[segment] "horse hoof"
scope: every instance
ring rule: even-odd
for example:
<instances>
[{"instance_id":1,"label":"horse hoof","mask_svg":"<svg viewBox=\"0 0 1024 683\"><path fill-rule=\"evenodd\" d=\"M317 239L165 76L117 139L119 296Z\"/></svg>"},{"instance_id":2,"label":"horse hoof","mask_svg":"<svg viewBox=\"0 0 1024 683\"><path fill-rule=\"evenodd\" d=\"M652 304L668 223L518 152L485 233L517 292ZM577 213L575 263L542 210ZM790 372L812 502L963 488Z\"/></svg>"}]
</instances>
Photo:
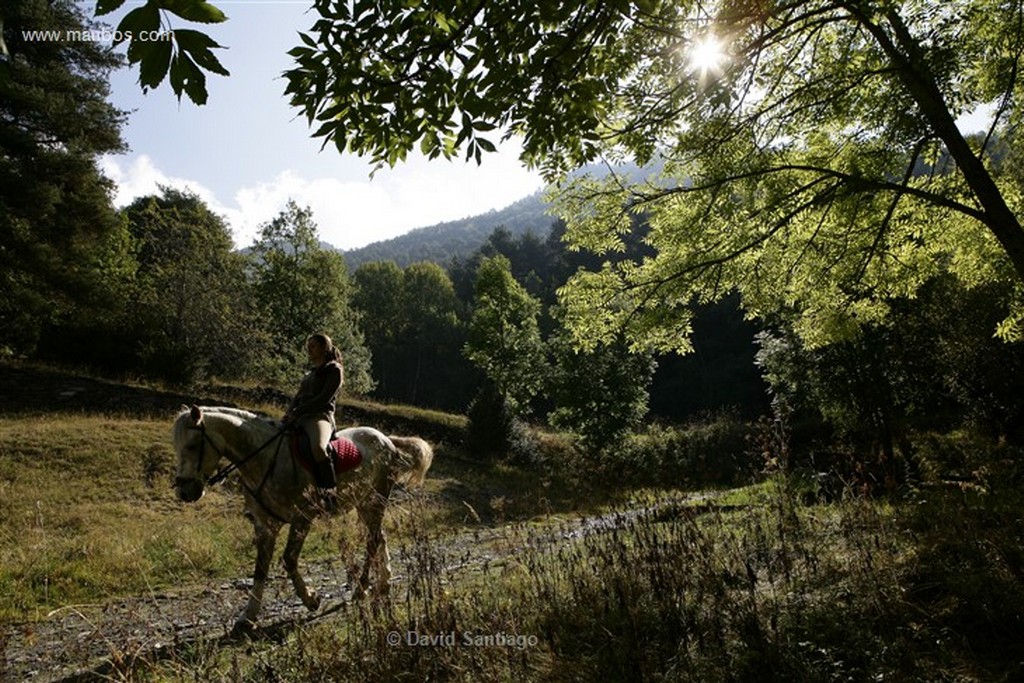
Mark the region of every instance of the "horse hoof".
<instances>
[{"instance_id":1,"label":"horse hoof","mask_svg":"<svg viewBox=\"0 0 1024 683\"><path fill-rule=\"evenodd\" d=\"M251 638L255 635L256 629L255 623L248 619L243 617L238 619L234 624L230 634L230 637L234 639L246 639Z\"/></svg>"},{"instance_id":2,"label":"horse hoof","mask_svg":"<svg viewBox=\"0 0 1024 683\"><path fill-rule=\"evenodd\" d=\"M319 608L321 604L320 597L315 593L311 592L309 596L301 601L308 610L312 612L316 612Z\"/></svg>"}]
</instances>

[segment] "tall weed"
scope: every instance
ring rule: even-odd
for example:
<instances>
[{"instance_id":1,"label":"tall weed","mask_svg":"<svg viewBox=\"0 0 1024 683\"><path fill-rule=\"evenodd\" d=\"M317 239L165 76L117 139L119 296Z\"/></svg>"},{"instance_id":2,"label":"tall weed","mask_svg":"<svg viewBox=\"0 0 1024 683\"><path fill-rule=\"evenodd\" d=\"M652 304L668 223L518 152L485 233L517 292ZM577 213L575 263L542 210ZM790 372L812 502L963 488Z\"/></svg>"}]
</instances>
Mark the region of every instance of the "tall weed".
<instances>
[{"instance_id":1,"label":"tall weed","mask_svg":"<svg viewBox=\"0 0 1024 683\"><path fill-rule=\"evenodd\" d=\"M239 680L342 681L358 675L362 680L531 681L710 681L1011 680L1018 672L1024 649L1014 638L1024 607L1016 524L995 539L985 530L988 523L1008 520L1011 507L989 501L983 510L923 502L905 507L849 498L839 504L806 506L779 477L769 484L767 504L746 509L666 502L627 506L610 516L551 526L519 526L502 539L508 552L466 563L459 550L417 530L400 552L408 572L389 600L351 608L339 621L300 628L284 646L263 649ZM935 538L919 546L925 518L936 528L954 515L974 538ZM496 633L506 637L500 644L475 638Z\"/></svg>"}]
</instances>

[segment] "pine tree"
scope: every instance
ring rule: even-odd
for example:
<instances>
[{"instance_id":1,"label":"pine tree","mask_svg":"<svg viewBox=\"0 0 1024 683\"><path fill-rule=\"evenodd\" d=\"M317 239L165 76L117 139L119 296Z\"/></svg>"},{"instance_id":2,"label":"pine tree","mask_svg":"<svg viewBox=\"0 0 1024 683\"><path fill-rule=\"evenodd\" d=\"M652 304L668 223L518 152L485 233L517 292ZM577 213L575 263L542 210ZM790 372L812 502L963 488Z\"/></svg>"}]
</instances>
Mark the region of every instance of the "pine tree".
<instances>
[{"instance_id":1,"label":"pine tree","mask_svg":"<svg viewBox=\"0 0 1024 683\"><path fill-rule=\"evenodd\" d=\"M8 0L0 12L7 55L0 55L0 291L0 351L32 352L47 327L110 314L110 283L131 271L124 228L111 203L112 184L98 171L97 156L124 150L120 131L126 115L108 102L108 73L121 64L121 58L95 41L67 41L68 33L94 27L70 0ZM33 31L52 31L48 40Z\"/></svg>"}]
</instances>

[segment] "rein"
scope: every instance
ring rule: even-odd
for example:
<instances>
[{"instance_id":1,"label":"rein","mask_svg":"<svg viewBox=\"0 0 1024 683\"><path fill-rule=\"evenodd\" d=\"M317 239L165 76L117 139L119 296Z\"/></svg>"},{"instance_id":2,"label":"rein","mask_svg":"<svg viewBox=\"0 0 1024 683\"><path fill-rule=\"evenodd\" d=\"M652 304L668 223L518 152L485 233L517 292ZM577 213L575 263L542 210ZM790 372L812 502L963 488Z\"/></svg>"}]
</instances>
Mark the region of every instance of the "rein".
<instances>
[{"instance_id":1,"label":"rein","mask_svg":"<svg viewBox=\"0 0 1024 683\"><path fill-rule=\"evenodd\" d=\"M286 431L286 427L282 427L258 448L237 462L231 462L223 451L216 446L206 433L205 424L192 428L201 430L204 446L208 443L219 455L229 460L229 464L215 472L206 482L212 486L223 481L234 471L252 459L274 441L283 439ZM259 488L261 489L272 472L276 463L276 457L263 479ZM200 453L200 463L203 457Z\"/></svg>"},{"instance_id":2,"label":"rein","mask_svg":"<svg viewBox=\"0 0 1024 683\"><path fill-rule=\"evenodd\" d=\"M203 439L203 450L200 454L199 461L201 465L205 452L205 448L207 444L220 456L229 460L229 464L215 472L206 482L210 486L216 485L226 479L228 475L252 459L272 443L276 441L280 443L288 429L287 425L278 430L266 441L252 452L237 462L231 462L224 450L217 447L207 434L205 424L189 427L200 431ZM243 481L243 485L253 498L270 516L283 523L288 523L288 520L282 518L271 510L261 498L260 493L269 478L276 468L278 458L274 457L271 462L258 487L253 491Z\"/></svg>"}]
</instances>

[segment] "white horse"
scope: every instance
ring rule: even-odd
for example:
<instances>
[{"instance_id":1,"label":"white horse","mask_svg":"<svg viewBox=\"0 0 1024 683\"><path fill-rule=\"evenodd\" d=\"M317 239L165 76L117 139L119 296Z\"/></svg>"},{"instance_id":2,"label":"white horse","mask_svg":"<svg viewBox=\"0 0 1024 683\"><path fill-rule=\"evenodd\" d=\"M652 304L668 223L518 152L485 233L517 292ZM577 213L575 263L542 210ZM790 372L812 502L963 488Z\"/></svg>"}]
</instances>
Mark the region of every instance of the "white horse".
<instances>
[{"instance_id":1,"label":"white horse","mask_svg":"<svg viewBox=\"0 0 1024 683\"><path fill-rule=\"evenodd\" d=\"M173 445L178 457L175 488L179 500L194 503L204 495L206 485L223 479L231 470L237 470L244 490L245 506L253 522L257 552L253 588L247 604L235 622L236 633L252 629L260 609L277 535L284 524L290 527L282 562L299 598L310 611L318 610L320 602L316 592L308 588L298 569L298 558L313 519L323 513L318 495L310 495L315 485L311 474L293 460L282 423L236 408L191 406L178 415L172 430ZM378 591L386 593L392 572L382 520L394 485L420 485L434 457L431 446L421 438L388 436L371 427L354 427L337 433L355 443L363 459L357 468L338 475L338 512L355 507L368 532L366 558L354 596L360 599L369 587L370 565L378 559ZM220 458L226 458L231 464L217 472Z\"/></svg>"}]
</instances>

